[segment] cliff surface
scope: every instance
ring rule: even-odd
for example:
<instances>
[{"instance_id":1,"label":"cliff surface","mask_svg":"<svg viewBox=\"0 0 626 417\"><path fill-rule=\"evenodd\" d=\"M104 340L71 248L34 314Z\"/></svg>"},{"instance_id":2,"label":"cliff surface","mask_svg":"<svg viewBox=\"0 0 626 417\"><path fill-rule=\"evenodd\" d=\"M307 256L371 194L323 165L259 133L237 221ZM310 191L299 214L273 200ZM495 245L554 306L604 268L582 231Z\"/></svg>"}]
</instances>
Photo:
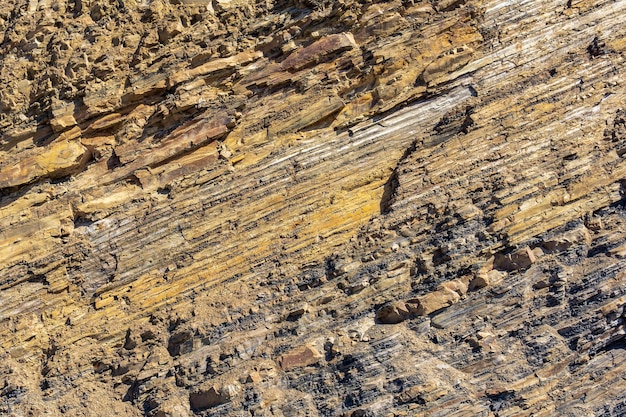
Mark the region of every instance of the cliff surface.
<instances>
[{"instance_id":1,"label":"cliff surface","mask_svg":"<svg viewBox=\"0 0 626 417\"><path fill-rule=\"evenodd\" d=\"M626 83L626 0L546 0L332 1L308 0L6 0L0 6L0 414L20 416L418 416L626 416Z\"/></svg>"}]
</instances>

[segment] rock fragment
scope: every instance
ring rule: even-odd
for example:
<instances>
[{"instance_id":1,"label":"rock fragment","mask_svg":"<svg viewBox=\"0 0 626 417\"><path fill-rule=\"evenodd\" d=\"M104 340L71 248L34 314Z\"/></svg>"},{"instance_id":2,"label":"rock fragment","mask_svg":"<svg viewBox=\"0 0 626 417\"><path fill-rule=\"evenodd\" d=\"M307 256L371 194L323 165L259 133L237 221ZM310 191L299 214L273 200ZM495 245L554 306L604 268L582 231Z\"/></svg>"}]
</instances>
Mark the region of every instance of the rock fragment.
<instances>
[{"instance_id":1,"label":"rock fragment","mask_svg":"<svg viewBox=\"0 0 626 417\"><path fill-rule=\"evenodd\" d=\"M381 323L386 324L396 324L401 322L405 320L410 317L410 312L408 306L404 302L400 301L396 301L389 304L379 309L376 313L376 320Z\"/></svg>"},{"instance_id":2,"label":"rock fragment","mask_svg":"<svg viewBox=\"0 0 626 417\"><path fill-rule=\"evenodd\" d=\"M229 387L222 387L220 388L209 384L205 384L189 394L189 402L192 410L197 411L205 410L228 402L234 395L234 391Z\"/></svg>"},{"instance_id":3,"label":"rock fragment","mask_svg":"<svg viewBox=\"0 0 626 417\"><path fill-rule=\"evenodd\" d=\"M351 49L357 46L353 36L349 31L344 33L335 34L324 37L314 42L310 45L294 52L286 59L281 63L281 67L286 70L299 70L324 58L348 49Z\"/></svg>"},{"instance_id":4,"label":"rock fragment","mask_svg":"<svg viewBox=\"0 0 626 417\"><path fill-rule=\"evenodd\" d=\"M277 363L280 369L285 370L302 367L314 364L320 360L322 356L315 348L308 346L303 347L280 356L277 360Z\"/></svg>"},{"instance_id":5,"label":"rock fragment","mask_svg":"<svg viewBox=\"0 0 626 417\"><path fill-rule=\"evenodd\" d=\"M575 245L579 244L587 246L587 247L591 245L592 239L588 229L583 225L581 225L576 228L547 240L542 243L542 247L549 253L559 252L564 251Z\"/></svg>"},{"instance_id":6,"label":"rock fragment","mask_svg":"<svg viewBox=\"0 0 626 417\"><path fill-rule=\"evenodd\" d=\"M30 156L22 159L18 162L12 165L6 165L0 168L0 189L14 187L27 184L41 178L59 178L81 170L89 160L91 156L87 148L75 140L60 141L54 143L39 153L34 153Z\"/></svg>"},{"instance_id":7,"label":"rock fragment","mask_svg":"<svg viewBox=\"0 0 626 417\"><path fill-rule=\"evenodd\" d=\"M516 250L509 254L497 254L495 258L494 265L497 268L506 271L512 271L526 269L536 262L536 257L531 248L527 246Z\"/></svg>"}]
</instances>

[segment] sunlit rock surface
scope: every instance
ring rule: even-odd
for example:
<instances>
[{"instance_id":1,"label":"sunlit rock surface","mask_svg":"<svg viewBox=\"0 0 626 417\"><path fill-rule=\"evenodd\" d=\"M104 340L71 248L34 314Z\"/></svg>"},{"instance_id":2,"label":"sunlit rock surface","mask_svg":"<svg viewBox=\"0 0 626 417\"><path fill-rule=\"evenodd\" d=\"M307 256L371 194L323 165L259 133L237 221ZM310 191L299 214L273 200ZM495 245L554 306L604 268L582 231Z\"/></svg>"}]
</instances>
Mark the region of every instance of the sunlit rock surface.
<instances>
[{"instance_id":1,"label":"sunlit rock surface","mask_svg":"<svg viewBox=\"0 0 626 417\"><path fill-rule=\"evenodd\" d=\"M9 0L0 4L0 415L134 416L626 416L626 93L626 1L477 1L174 0Z\"/></svg>"}]
</instances>

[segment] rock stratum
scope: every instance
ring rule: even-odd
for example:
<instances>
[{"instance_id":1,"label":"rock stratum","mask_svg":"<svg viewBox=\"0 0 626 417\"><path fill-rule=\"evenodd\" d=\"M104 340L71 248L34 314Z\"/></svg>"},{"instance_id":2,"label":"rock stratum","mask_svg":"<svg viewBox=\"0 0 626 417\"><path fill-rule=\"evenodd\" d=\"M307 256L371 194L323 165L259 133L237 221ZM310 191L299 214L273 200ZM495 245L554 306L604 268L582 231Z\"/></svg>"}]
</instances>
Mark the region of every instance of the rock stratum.
<instances>
[{"instance_id":1,"label":"rock stratum","mask_svg":"<svg viewBox=\"0 0 626 417\"><path fill-rule=\"evenodd\" d=\"M0 414L14 416L512 416L626 416L626 82L626 0L547 0L332 1L315 0L5 0L0 7Z\"/></svg>"}]
</instances>

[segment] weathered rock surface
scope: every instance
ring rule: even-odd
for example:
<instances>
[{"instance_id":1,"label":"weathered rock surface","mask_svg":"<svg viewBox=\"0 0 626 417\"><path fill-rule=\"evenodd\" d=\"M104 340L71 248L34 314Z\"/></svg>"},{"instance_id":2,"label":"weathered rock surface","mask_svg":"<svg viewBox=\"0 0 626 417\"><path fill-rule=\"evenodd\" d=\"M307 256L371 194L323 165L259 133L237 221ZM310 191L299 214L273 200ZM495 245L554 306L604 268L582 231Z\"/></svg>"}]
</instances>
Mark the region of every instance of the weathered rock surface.
<instances>
[{"instance_id":1,"label":"weathered rock surface","mask_svg":"<svg viewBox=\"0 0 626 417\"><path fill-rule=\"evenodd\" d=\"M447 0L438 1L182 0L11 0L0 4L0 415L254 416L617 416L626 414L626 130L625 1Z\"/></svg>"}]
</instances>

